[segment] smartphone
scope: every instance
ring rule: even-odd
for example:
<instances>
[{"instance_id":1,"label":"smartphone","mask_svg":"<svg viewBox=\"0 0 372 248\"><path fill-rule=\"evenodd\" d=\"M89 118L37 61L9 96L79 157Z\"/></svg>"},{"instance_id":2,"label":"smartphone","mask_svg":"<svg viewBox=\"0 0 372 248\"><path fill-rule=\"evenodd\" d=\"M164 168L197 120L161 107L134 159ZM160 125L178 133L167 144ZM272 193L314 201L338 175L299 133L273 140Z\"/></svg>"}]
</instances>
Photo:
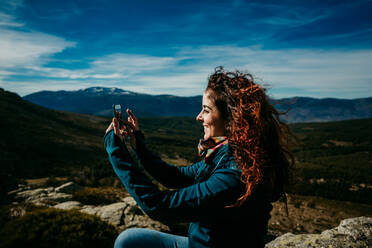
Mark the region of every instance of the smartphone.
<instances>
[{"instance_id":1,"label":"smartphone","mask_svg":"<svg viewBox=\"0 0 372 248\"><path fill-rule=\"evenodd\" d=\"M115 118L120 119L121 115L121 105L119 104L114 104L112 105L113 111L113 117L117 117Z\"/></svg>"},{"instance_id":2,"label":"smartphone","mask_svg":"<svg viewBox=\"0 0 372 248\"><path fill-rule=\"evenodd\" d=\"M121 110L121 105L119 104L114 104L112 105L113 111L113 116L116 117L119 122L119 127L120 129L122 128L121 113L122 115Z\"/></svg>"}]
</instances>

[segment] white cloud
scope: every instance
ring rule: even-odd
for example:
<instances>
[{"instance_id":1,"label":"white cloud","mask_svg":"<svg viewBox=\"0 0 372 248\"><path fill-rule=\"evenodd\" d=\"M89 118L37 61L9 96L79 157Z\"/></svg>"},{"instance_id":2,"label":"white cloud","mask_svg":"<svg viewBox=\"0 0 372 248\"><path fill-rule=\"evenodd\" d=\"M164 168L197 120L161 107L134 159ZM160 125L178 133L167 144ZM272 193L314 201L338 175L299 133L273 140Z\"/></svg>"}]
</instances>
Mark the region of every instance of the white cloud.
<instances>
[{"instance_id":1,"label":"white cloud","mask_svg":"<svg viewBox=\"0 0 372 248\"><path fill-rule=\"evenodd\" d=\"M189 56L197 59L197 62L192 66L197 71L201 67L212 69L215 66L222 65L231 70L237 69L250 72L265 82L270 84L273 89L288 88L296 88L314 95L325 97L325 95L319 95L323 92L329 96L336 97L347 97L348 93L358 92L360 97L363 95L368 97L368 91L363 94L357 89L360 88L372 90L372 73L370 69L372 65L372 50L328 51L323 50L307 49L265 50L260 48L225 46L209 46L196 49L186 49L180 53L184 56ZM282 94L277 97L283 97L288 95Z\"/></svg>"},{"instance_id":2,"label":"white cloud","mask_svg":"<svg viewBox=\"0 0 372 248\"><path fill-rule=\"evenodd\" d=\"M2 7L8 11L13 11L19 7L20 6L22 6L24 1L22 0L2 0Z\"/></svg>"},{"instance_id":3,"label":"white cloud","mask_svg":"<svg viewBox=\"0 0 372 248\"><path fill-rule=\"evenodd\" d=\"M30 68L40 68L49 61L54 54L61 52L67 48L75 46L75 42L68 41L62 38L56 36L27 29L24 24L18 21L14 14L16 9L23 4L23 0L3 0L0 11L0 69L0 86L15 84L15 88L21 87L12 81L6 81L7 77L12 76L22 76L31 74L34 74ZM23 91L23 89L19 88L16 92Z\"/></svg>"},{"instance_id":4,"label":"white cloud","mask_svg":"<svg viewBox=\"0 0 372 248\"><path fill-rule=\"evenodd\" d=\"M27 32L4 29L0 29L1 36L0 41L0 68L16 68L34 65L40 65L45 63L51 55L62 51L67 48L75 45L75 43L58 37L38 32Z\"/></svg>"},{"instance_id":5,"label":"white cloud","mask_svg":"<svg viewBox=\"0 0 372 248\"><path fill-rule=\"evenodd\" d=\"M47 77L70 79L90 79L88 78L97 79L127 79L133 77L138 74L159 71L174 66L177 61L177 58L167 57L161 57L138 54L110 54L96 59L89 63L90 68L86 69L68 69L39 66L28 66L29 71L26 73L33 75L40 75Z\"/></svg>"},{"instance_id":6,"label":"white cloud","mask_svg":"<svg viewBox=\"0 0 372 248\"><path fill-rule=\"evenodd\" d=\"M202 95L206 85L208 73L204 72L196 71L181 71L174 75L166 75L162 76L158 75L150 76L152 75L144 76L138 76L132 79L133 81L140 82L142 90L146 86L144 90L147 90L143 93L156 94L172 94L180 96ZM133 89L133 91L139 91L134 89Z\"/></svg>"},{"instance_id":7,"label":"white cloud","mask_svg":"<svg viewBox=\"0 0 372 248\"><path fill-rule=\"evenodd\" d=\"M239 47L231 45L221 46L204 46L196 48L179 48L179 52L173 56L154 56L143 54L127 54L123 53L111 54L93 59L89 64L90 68L82 69L71 69L47 67L43 64L52 55L75 44L63 39L45 34L17 32L7 36L9 49L5 49L1 44L4 40L0 38L0 49L4 49L8 63L1 57L0 62L0 80L15 73L6 69L11 65L14 68L25 68L23 75L43 77L36 83L29 81L30 86L26 87L26 82L11 88L24 87L16 91L26 94L39 90L50 89L71 89L102 85L109 87L119 87L134 91L152 94L172 94L185 96L202 94L207 82L207 77L213 72L214 68L221 65L230 70L237 69L250 72L270 87L274 97L284 97L296 95L293 88L302 92L297 95L321 97L366 97L372 89L372 72L370 71L372 58L372 50L336 50L332 51L309 49L264 50L260 46L250 47ZM14 39L14 43L21 49L20 55L11 44L12 37L19 37ZM66 83L70 81L79 86L74 87Z\"/></svg>"},{"instance_id":8,"label":"white cloud","mask_svg":"<svg viewBox=\"0 0 372 248\"><path fill-rule=\"evenodd\" d=\"M97 69L106 70L104 71L110 70L132 72L134 71L134 73L141 71L162 69L173 64L176 59L172 57L160 57L147 55L135 54L111 54L104 57L98 59L92 62L92 66Z\"/></svg>"},{"instance_id":9,"label":"white cloud","mask_svg":"<svg viewBox=\"0 0 372 248\"><path fill-rule=\"evenodd\" d=\"M16 21L14 17L11 15L1 12L0 13L0 26L7 27L21 27L25 24Z\"/></svg>"}]
</instances>

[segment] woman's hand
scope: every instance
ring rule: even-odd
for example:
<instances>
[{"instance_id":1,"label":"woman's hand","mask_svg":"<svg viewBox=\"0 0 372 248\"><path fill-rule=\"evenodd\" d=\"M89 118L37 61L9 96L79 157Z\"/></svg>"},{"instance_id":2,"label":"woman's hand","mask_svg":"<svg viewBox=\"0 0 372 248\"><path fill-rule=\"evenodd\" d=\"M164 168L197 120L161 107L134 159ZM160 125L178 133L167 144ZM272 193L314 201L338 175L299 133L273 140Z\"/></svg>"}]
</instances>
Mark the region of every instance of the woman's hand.
<instances>
[{"instance_id":1,"label":"woman's hand","mask_svg":"<svg viewBox=\"0 0 372 248\"><path fill-rule=\"evenodd\" d=\"M133 133L134 131L138 131L139 129L138 120L130 109L127 109L126 111L128 115L129 115L127 120L128 120L127 124L125 125L126 129L124 132L125 137L127 137L129 134L130 139L130 143L133 149L136 149L136 139Z\"/></svg>"},{"instance_id":2,"label":"woman's hand","mask_svg":"<svg viewBox=\"0 0 372 248\"><path fill-rule=\"evenodd\" d=\"M134 135L133 132L139 130L138 120L137 119L131 110L127 109L126 111L129 116L128 121L120 120L121 123L122 121L122 128L120 129L119 121L116 117L113 118L111 123L108 128L107 127L106 133L111 130L113 129L115 134L116 135L123 141L124 137L130 137L130 143L133 149L136 149L136 140Z\"/></svg>"},{"instance_id":3,"label":"woman's hand","mask_svg":"<svg viewBox=\"0 0 372 248\"><path fill-rule=\"evenodd\" d=\"M133 131L138 131L139 129L138 121L134 114L133 113L130 109L127 109L126 111L129 116L128 119L128 123L129 121L132 125L131 126L133 127Z\"/></svg>"},{"instance_id":4,"label":"woman's hand","mask_svg":"<svg viewBox=\"0 0 372 248\"><path fill-rule=\"evenodd\" d=\"M106 133L110 131L110 130L114 130L114 134L117 135L123 142L124 135L123 137L124 131L123 127L121 130L119 127L119 122L115 116L112 120L112 121L109 126L106 130Z\"/></svg>"}]
</instances>

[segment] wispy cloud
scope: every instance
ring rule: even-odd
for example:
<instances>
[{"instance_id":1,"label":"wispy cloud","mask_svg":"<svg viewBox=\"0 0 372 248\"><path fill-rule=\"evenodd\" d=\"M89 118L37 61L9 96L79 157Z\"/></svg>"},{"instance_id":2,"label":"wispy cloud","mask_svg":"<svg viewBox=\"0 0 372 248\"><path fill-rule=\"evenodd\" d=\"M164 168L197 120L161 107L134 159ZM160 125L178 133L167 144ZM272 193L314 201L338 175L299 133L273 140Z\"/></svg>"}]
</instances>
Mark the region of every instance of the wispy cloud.
<instances>
[{"instance_id":1,"label":"wispy cloud","mask_svg":"<svg viewBox=\"0 0 372 248\"><path fill-rule=\"evenodd\" d=\"M295 88L302 89L301 91L310 96L316 93L320 97L332 96L335 97L346 97L345 91L348 91L350 95L357 95L361 93L356 89L360 88L372 90L372 73L370 69L372 58L372 50L352 50L348 51L342 50L331 51L312 49L265 50L258 48L226 46L220 46L216 47L205 47L183 51L183 54L191 57L198 57L198 63L192 66L198 67L203 65L211 67L219 65L223 65L230 69L235 69L246 70L252 73L270 86L275 93L282 88ZM276 97L283 97L288 95L276 93Z\"/></svg>"},{"instance_id":2,"label":"wispy cloud","mask_svg":"<svg viewBox=\"0 0 372 248\"><path fill-rule=\"evenodd\" d=\"M89 63L89 69L68 69L43 66L27 66L28 71L26 73L29 75L37 75L49 78L76 79L126 79L142 73L152 72L153 73L160 70L174 66L177 61L177 58L169 57L161 57L139 54L111 54L94 59Z\"/></svg>"},{"instance_id":3,"label":"wispy cloud","mask_svg":"<svg viewBox=\"0 0 372 248\"><path fill-rule=\"evenodd\" d=\"M370 72L370 62L372 58L372 50L346 51L333 51L302 49L272 50L264 50L258 47L212 46L205 47L181 49L174 57L160 57L141 55L114 54L99 58L91 63L91 68L82 70L70 70L51 68L34 68L40 72L44 72L46 77L60 77L66 79L105 79L104 83L110 85L115 84L131 90L147 93L158 94L194 95L201 94L207 82L207 78L214 68L221 65L231 70L238 69L243 71L250 72L264 83L269 85L275 97L288 97L281 89L295 88L300 90L303 94L311 96L315 93L320 97L332 96L337 97L346 97L346 92L356 96L361 93L358 89L371 90L372 72ZM190 59L193 63L187 63Z\"/></svg>"},{"instance_id":4,"label":"wispy cloud","mask_svg":"<svg viewBox=\"0 0 372 248\"><path fill-rule=\"evenodd\" d=\"M26 66L43 64L48 61L48 57L56 53L60 52L69 47L73 47L75 43L55 36L37 32L27 32L11 30L0 28L1 37L0 42L0 68L18 68Z\"/></svg>"},{"instance_id":5,"label":"wispy cloud","mask_svg":"<svg viewBox=\"0 0 372 248\"><path fill-rule=\"evenodd\" d=\"M0 13L0 27L20 27L24 26L24 24L15 20L15 18L11 15L1 12Z\"/></svg>"},{"instance_id":6,"label":"wispy cloud","mask_svg":"<svg viewBox=\"0 0 372 248\"><path fill-rule=\"evenodd\" d=\"M24 3L21 1L3 1L0 11L0 55L0 86L8 88L15 88L19 90L20 85L11 80L7 81L10 77L17 76L22 76L32 74L36 71L32 68L43 68L44 65L49 62L52 56L70 47L74 47L77 43L56 36L36 31L30 30L24 27L24 23L18 21L14 14L15 10ZM29 90L35 85L28 84L32 87L24 87ZM7 87L11 84L16 87ZM22 88L21 91L27 91Z\"/></svg>"},{"instance_id":7,"label":"wispy cloud","mask_svg":"<svg viewBox=\"0 0 372 248\"><path fill-rule=\"evenodd\" d=\"M23 22L18 21L15 15L15 10L23 5L23 1L19 0L18 1L6 0L2 2L2 6L0 9L0 31L1 35L0 42L0 70L6 69L10 71L13 69L21 69L27 66L40 65L44 64L48 61L49 57L64 50L66 48L75 46L75 42L68 41L62 38L44 33L27 29ZM21 29L17 29L20 27L24 27Z\"/></svg>"},{"instance_id":8,"label":"wispy cloud","mask_svg":"<svg viewBox=\"0 0 372 248\"><path fill-rule=\"evenodd\" d=\"M173 65L177 62L177 59L173 57L163 57L147 55L137 54L111 54L100 58L99 58L92 62L91 64L94 71L103 72L110 72L126 74L136 74L147 71L153 71L163 69Z\"/></svg>"},{"instance_id":9,"label":"wispy cloud","mask_svg":"<svg viewBox=\"0 0 372 248\"><path fill-rule=\"evenodd\" d=\"M284 3L276 4L251 3L249 6L255 9L262 9L271 14L266 15L256 19L252 21L255 23L262 23L280 27L281 28L292 28L307 25L315 22L321 20L328 18L333 14L333 11L328 8L315 8L309 9L304 6L297 6L294 8L290 5Z\"/></svg>"}]
</instances>

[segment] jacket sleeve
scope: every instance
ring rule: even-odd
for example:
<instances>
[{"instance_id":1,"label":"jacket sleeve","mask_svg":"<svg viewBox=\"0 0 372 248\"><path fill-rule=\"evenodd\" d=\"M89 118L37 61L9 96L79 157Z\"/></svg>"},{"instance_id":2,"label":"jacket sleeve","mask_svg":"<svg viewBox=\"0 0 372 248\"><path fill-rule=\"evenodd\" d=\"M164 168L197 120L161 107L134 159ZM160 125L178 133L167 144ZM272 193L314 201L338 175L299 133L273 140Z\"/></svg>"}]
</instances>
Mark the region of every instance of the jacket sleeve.
<instances>
[{"instance_id":1,"label":"jacket sleeve","mask_svg":"<svg viewBox=\"0 0 372 248\"><path fill-rule=\"evenodd\" d=\"M150 151L146 146L144 135L141 131L135 131L134 134L136 138L136 153L139 159L146 170L148 172L159 182L165 186L169 188L178 188L188 186L194 183L197 173L198 169L203 162L202 161L192 164L188 166L177 166L164 162L161 158Z\"/></svg>"},{"instance_id":2,"label":"jacket sleeve","mask_svg":"<svg viewBox=\"0 0 372 248\"><path fill-rule=\"evenodd\" d=\"M153 184L149 178L133 165L134 164L126 147L112 130L105 135L104 144L109 157L109 160L112 165L115 172L122 182L127 190L146 214L156 220L167 222L182 221L186 222L191 221L199 221L202 219L209 219L216 218L214 210L223 208L234 203L242 191L243 186L240 180L240 174L237 170L231 169L217 169L214 173L208 180L175 190L170 190L160 191L157 186Z\"/></svg>"}]
</instances>

